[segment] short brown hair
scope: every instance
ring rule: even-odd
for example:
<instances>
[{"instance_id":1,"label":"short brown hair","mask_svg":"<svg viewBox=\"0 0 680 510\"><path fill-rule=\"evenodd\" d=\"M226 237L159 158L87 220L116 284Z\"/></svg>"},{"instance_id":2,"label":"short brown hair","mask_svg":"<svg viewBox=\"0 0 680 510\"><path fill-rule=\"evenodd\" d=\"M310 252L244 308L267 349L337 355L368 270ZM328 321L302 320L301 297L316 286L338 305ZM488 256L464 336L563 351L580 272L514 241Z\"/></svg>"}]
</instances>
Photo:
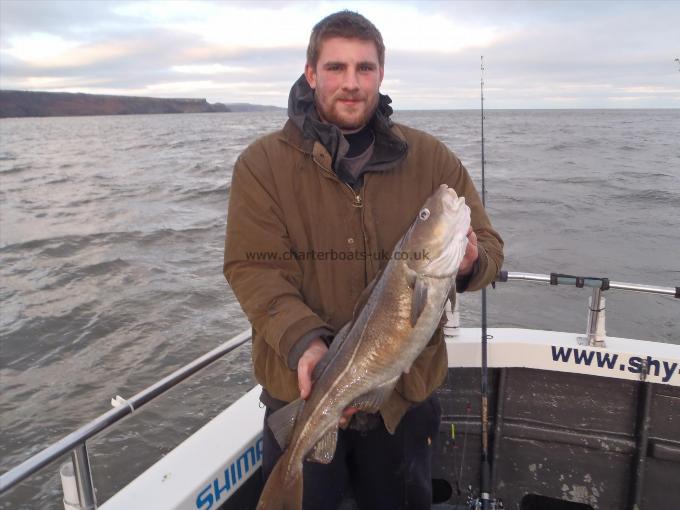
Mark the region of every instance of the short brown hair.
<instances>
[{"instance_id":1,"label":"short brown hair","mask_svg":"<svg viewBox=\"0 0 680 510\"><path fill-rule=\"evenodd\" d=\"M375 45L377 50L380 66L384 68L384 60L385 48L381 34L377 28L366 18L358 13L347 10L343 10L330 15L323 19L315 25L310 36L309 44L307 50L307 64L315 69L319 56L322 42L326 39L334 37L351 38L367 41L372 41Z\"/></svg>"}]
</instances>

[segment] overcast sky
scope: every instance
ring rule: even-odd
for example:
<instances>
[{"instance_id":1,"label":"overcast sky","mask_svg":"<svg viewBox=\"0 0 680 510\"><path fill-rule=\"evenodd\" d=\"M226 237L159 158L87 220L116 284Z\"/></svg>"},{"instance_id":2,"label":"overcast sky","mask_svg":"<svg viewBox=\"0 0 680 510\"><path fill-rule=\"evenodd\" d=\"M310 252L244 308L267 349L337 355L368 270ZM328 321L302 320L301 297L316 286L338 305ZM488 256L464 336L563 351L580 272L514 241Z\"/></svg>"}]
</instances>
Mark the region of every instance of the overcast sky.
<instances>
[{"instance_id":1,"label":"overcast sky","mask_svg":"<svg viewBox=\"0 0 680 510\"><path fill-rule=\"evenodd\" d=\"M311 27L324 16L346 7L366 15L381 30L387 49L383 92L392 96L396 109L477 108L479 104L480 55L484 55L487 108L680 108L680 37L680 1L552 1L476 1L326 2L288 1L215 2L201 1L83 1L0 0L0 89L80 92L165 97L198 97L213 102L247 102L285 106L290 86L303 70L305 51Z\"/></svg>"}]
</instances>

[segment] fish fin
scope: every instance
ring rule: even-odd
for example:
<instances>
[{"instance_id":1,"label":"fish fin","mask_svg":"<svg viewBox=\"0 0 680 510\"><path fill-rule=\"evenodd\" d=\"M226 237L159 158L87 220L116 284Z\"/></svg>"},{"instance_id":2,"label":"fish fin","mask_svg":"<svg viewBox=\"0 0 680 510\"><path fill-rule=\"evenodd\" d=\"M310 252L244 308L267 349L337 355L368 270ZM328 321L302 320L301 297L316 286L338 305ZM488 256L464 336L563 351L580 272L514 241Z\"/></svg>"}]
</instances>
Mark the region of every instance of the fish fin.
<instances>
[{"instance_id":1,"label":"fish fin","mask_svg":"<svg viewBox=\"0 0 680 510\"><path fill-rule=\"evenodd\" d=\"M412 270L407 267L406 270L406 281L408 285L411 289L414 289L418 276L417 272L416 272Z\"/></svg>"},{"instance_id":2,"label":"fish fin","mask_svg":"<svg viewBox=\"0 0 680 510\"><path fill-rule=\"evenodd\" d=\"M448 295L448 299L451 301L452 307L452 309L455 305L457 297L457 290L456 277L457 273L454 273L453 278L452 276L453 283L450 290Z\"/></svg>"},{"instance_id":3,"label":"fish fin","mask_svg":"<svg viewBox=\"0 0 680 510\"><path fill-rule=\"evenodd\" d=\"M290 460L289 456L284 453L274 467L266 481L258 502L256 510L299 510L302 508L303 486L303 478L301 469L291 473L289 479L286 479L286 473L289 467L288 464Z\"/></svg>"},{"instance_id":4,"label":"fish fin","mask_svg":"<svg viewBox=\"0 0 680 510\"><path fill-rule=\"evenodd\" d=\"M399 376L375 388L369 392L355 399L349 407L353 407L365 412L372 413L378 412L383 403L388 399L399 377Z\"/></svg>"},{"instance_id":5,"label":"fish fin","mask_svg":"<svg viewBox=\"0 0 680 510\"><path fill-rule=\"evenodd\" d=\"M313 448L307 458L307 460L328 465L333 459L337 445L338 427L334 427L323 435Z\"/></svg>"},{"instance_id":6,"label":"fish fin","mask_svg":"<svg viewBox=\"0 0 680 510\"><path fill-rule=\"evenodd\" d=\"M304 400L297 399L271 414L266 421L268 425L275 437L277 442L283 451L289 445L296 419L304 404Z\"/></svg>"},{"instance_id":7,"label":"fish fin","mask_svg":"<svg viewBox=\"0 0 680 510\"><path fill-rule=\"evenodd\" d=\"M413 292L410 319L411 326L415 327L418 319L422 313L427 302L427 297L428 289L427 284L424 278L418 276L416 278Z\"/></svg>"},{"instance_id":8,"label":"fish fin","mask_svg":"<svg viewBox=\"0 0 680 510\"><path fill-rule=\"evenodd\" d=\"M312 382L316 382L332 359L333 359L343 342L353 322L348 322L340 329L333 339L331 343L328 351L320 361L316 365L312 373Z\"/></svg>"}]
</instances>

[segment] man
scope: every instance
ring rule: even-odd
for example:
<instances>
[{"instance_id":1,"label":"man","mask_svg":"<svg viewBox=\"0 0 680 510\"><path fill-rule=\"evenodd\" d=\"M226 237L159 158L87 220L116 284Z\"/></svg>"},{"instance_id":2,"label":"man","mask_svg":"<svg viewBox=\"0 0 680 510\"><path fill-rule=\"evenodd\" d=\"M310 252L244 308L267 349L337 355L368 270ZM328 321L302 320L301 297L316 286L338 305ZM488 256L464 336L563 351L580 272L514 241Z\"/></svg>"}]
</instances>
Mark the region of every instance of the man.
<instances>
[{"instance_id":1,"label":"man","mask_svg":"<svg viewBox=\"0 0 680 510\"><path fill-rule=\"evenodd\" d=\"M233 173L227 227L224 273L253 327L253 361L256 379L264 386L261 398L269 414L297 397L308 398L312 387L311 372L327 351L335 333L351 318L359 295L387 263L386 258L416 216L423 203L441 183L455 188L473 211L468 248L457 278L458 292L480 289L492 280L502 265L502 240L492 228L471 179L459 160L441 143L425 133L390 122L390 99L378 92L384 75L384 46L379 31L360 14L344 11L328 16L314 27L309 43L304 75L291 87L287 121L282 130L259 139L240 155ZM306 462L304 469L304 509L336 509L349 493L361 509L429 508L431 503L431 443L437 434L441 412L433 391L444 382L448 365L441 327L377 414L354 413L347 409L340 424L349 428L340 432L334 461L327 465ZM265 421L263 471L266 478L281 453Z\"/></svg>"}]
</instances>

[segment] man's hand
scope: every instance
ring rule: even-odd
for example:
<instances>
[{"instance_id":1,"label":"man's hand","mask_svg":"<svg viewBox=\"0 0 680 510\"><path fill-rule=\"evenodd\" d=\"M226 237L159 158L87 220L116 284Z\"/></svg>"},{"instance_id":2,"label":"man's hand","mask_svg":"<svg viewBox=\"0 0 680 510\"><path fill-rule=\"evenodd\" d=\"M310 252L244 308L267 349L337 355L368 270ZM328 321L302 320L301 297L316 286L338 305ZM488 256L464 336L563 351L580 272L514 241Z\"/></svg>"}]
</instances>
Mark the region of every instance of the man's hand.
<instances>
[{"instance_id":1,"label":"man's hand","mask_svg":"<svg viewBox=\"0 0 680 510\"><path fill-rule=\"evenodd\" d=\"M465 254L459 267L458 276L465 276L471 273L474 265L478 258L477 236L470 226L467 237L468 242Z\"/></svg>"},{"instance_id":2,"label":"man's hand","mask_svg":"<svg viewBox=\"0 0 680 510\"><path fill-rule=\"evenodd\" d=\"M321 338L315 338L310 344L306 351L303 353L298 362L297 374L298 376L298 383L300 391L300 396L304 401L309 397L312 387L312 381L311 379L314 368L327 352L328 348Z\"/></svg>"},{"instance_id":3,"label":"man's hand","mask_svg":"<svg viewBox=\"0 0 680 510\"><path fill-rule=\"evenodd\" d=\"M325 343L319 338L315 338L300 358L298 365L298 383L300 391L300 397L305 400L311 395L312 384L311 378L315 367L327 352L328 348ZM342 416L339 421L339 426L344 429L348 424L349 420L358 410L352 407L348 407L343 412Z\"/></svg>"}]
</instances>

